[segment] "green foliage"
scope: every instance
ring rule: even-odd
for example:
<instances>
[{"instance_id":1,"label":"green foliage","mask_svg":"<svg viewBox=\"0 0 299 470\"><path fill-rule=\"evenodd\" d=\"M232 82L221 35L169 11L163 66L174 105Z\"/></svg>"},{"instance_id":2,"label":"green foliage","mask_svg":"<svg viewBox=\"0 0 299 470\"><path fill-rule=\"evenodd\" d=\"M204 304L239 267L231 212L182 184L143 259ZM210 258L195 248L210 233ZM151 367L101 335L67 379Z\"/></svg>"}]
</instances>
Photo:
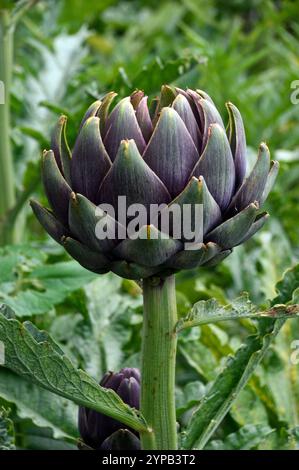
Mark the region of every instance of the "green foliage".
<instances>
[{"instance_id":1,"label":"green foliage","mask_svg":"<svg viewBox=\"0 0 299 470\"><path fill-rule=\"evenodd\" d=\"M200 301L195 303L188 315L180 320L177 325L177 330L179 331L186 328L207 324L238 319L247 318L255 319L264 318L295 318L299 313L299 305L293 305L287 306L282 304L276 305L267 310L257 311L257 307L252 304L248 297L248 294L243 294L242 296L236 299L230 304L222 306L213 298L206 301Z\"/></svg>"},{"instance_id":2,"label":"green foliage","mask_svg":"<svg viewBox=\"0 0 299 470\"><path fill-rule=\"evenodd\" d=\"M77 408L71 401L62 399L51 393L38 387L32 383L7 369L0 368L0 394L3 399L16 407L16 412L19 418L25 420L30 420L37 426L41 428L49 428L55 439L64 439L74 441L78 434L76 422L77 420Z\"/></svg>"},{"instance_id":3,"label":"green foliage","mask_svg":"<svg viewBox=\"0 0 299 470\"><path fill-rule=\"evenodd\" d=\"M14 450L15 448L14 442L15 442L13 422L9 419L8 414L8 413L3 407L0 411L0 450Z\"/></svg>"},{"instance_id":4,"label":"green foliage","mask_svg":"<svg viewBox=\"0 0 299 470\"><path fill-rule=\"evenodd\" d=\"M245 425L244 427L240 428L237 432L229 434L223 441L219 440L214 440L205 448L211 450L247 450L256 449L260 445L261 441L265 441L274 431L269 426L265 425Z\"/></svg>"},{"instance_id":5,"label":"green foliage","mask_svg":"<svg viewBox=\"0 0 299 470\"><path fill-rule=\"evenodd\" d=\"M26 365L41 387L10 370L0 366L0 405L4 407L0 414L0 448L57 449L74 448L78 435L76 423L77 406L72 402L76 380L87 378L75 401L94 400L86 394L85 386L92 387L103 407L102 391L96 384L105 370L139 366L142 307L141 289L135 283L125 282L113 275L96 276L81 268L48 239L32 217L27 201L33 195L43 198L40 182L40 152L49 146L51 129L59 114L68 115L68 130L72 146L83 110L95 99L112 88L122 96L138 87L154 98L163 82L203 89L212 96L227 121L224 103L229 100L238 106L244 118L248 145L248 160L252 165L259 142L264 139L281 165L278 180L267 204L271 217L262 232L239 248L217 268L183 272L177 275L178 322L177 411L182 443L208 449L298 449L299 395L298 353L299 325L297 316L299 277L298 262L299 230L297 222L299 215L299 122L298 105L291 104L292 82L298 79L299 30L296 21L298 2L198 0L162 0L102 1L64 0L56 2L22 0L18 3L6 0L0 3L13 16L15 49L11 95L11 138L14 161L15 205L0 219L0 241L16 227L22 245L0 247L0 301L13 309L17 319L1 318L0 338L15 337L15 348L23 351L25 337L34 350L33 356L26 348ZM45 360L55 356L57 368L67 369L72 378L63 384L47 382L36 363L36 353L46 348ZM7 364L23 374L25 370L9 341L6 352ZM140 418L117 402L122 416L140 426ZM40 330L48 331L52 339Z\"/></svg>"},{"instance_id":6,"label":"green foliage","mask_svg":"<svg viewBox=\"0 0 299 470\"><path fill-rule=\"evenodd\" d=\"M76 369L60 348L46 332L39 330L30 322L21 323L14 319L12 311L3 304L0 315L0 339L5 345L5 366L44 388L84 406L90 407L121 421L137 430L145 430L146 426L143 420L135 411L124 404L117 394L112 391L99 386L94 379L80 369Z\"/></svg>"},{"instance_id":7,"label":"green foliage","mask_svg":"<svg viewBox=\"0 0 299 470\"><path fill-rule=\"evenodd\" d=\"M20 246L15 246L10 248L4 248L0 250L1 267L0 282L0 299L12 308L17 316L26 316L39 315L48 312L56 305L60 303L72 292L78 289L96 277L84 269L82 269L75 261L60 262L46 266L47 255L37 248Z\"/></svg>"}]
</instances>

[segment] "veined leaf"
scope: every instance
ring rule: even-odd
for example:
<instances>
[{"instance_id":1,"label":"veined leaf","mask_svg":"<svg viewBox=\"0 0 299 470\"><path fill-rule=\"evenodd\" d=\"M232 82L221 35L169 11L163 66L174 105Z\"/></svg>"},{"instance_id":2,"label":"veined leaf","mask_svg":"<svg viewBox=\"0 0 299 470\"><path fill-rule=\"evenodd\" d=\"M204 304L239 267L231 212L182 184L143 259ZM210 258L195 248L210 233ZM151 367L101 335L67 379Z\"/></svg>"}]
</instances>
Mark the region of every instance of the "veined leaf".
<instances>
[{"instance_id":1,"label":"veined leaf","mask_svg":"<svg viewBox=\"0 0 299 470\"><path fill-rule=\"evenodd\" d=\"M219 303L216 299L202 300L194 304L191 310L186 317L180 320L177 325L177 331L187 328L201 325L209 323L213 323L244 318L258 319L263 318L270 318L274 319L283 318L290 318L299 316L299 304L291 305L277 304L267 310L260 311L250 300L247 293L244 293L243 295L234 300L229 304L224 306Z\"/></svg>"},{"instance_id":2,"label":"veined leaf","mask_svg":"<svg viewBox=\"0 0 299 470\"><path fill-rule=\"evenodd\" d=\"M77 420L77 408L75 404L70 401L57 396L39 387L22 377L17 375L8 369L0 367L0 396L7 401L16 405L18 416L23 419L31 419L35 425L44 428L50 428L55 439L69 439L74 440L78 437Z\"/></svg>"},{"instance_id":3,"label":"veined leaf","mask_svg":"<svg viewBox=\"0 0 299 470\"><path fill-rule=\"evenodd\" d=\"M248 381L263 358L268 349L284 324L286 319L271 320L265 319L260 322L259 333L248 337L245 342L237 351L235 355L228 358L224 367L194 413L187 428L186 433L183 439L183 448L188 449L192 448L201 449L204 447L227 413L238 395ZM273 301L273 305L283 302L286 303L292 299L294 289L298 286L299 274L299 267L298 265L293 268L288 270L281 281L277 285L278 295Z\"/></svg>"},{"instance_id":4,"label":"veined leaf","mask_svg":"<svg viewBox=\"0 0 299 470\"><path fill-rule=\"evenodd\" d=\"M263 335L254 335L247 338L244 345L240 347L235 355L228 358L223 370L218 375L208 393L206 394L198 408L194 413L187 429L185 438L183 440L183 448L188 449L194 448L199 449L203 449L213 433L229 410L236 397L245 385L265 354L271 343L278 333L285 320L278 320L273 323L273 327Z\"/></svg>"},{"instance_id":5,"label":"veined leaf","mask_svg":"<svg viewBox=\"0 0 299 470\"><path fill-rule=\"evenodd\" d=\"M146 424L140 413L126 405L114 391L99 386L95 380L82 370L76 369L60 348L46 332L38 330L32 323L28 322L21 323L15 319L12 310L6 306L2 306L0 316L0 339L5 345L5 366L18 374L27 378L44 388L56 394L69 399L80 405L89 407L120 421L138 431L146 431Z\"/></svg>"}]
</instances>

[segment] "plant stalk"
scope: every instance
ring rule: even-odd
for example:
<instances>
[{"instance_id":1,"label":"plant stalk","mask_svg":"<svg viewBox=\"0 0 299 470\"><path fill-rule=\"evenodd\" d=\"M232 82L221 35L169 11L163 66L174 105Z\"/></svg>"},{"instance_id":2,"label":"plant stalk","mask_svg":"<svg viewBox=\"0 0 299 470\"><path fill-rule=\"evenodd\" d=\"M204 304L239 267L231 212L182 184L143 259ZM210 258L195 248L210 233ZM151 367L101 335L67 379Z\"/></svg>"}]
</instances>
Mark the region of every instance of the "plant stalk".
<instances>
[{"instance_id":1,"label":"plant stalk","mask_svg":"<svg viewBox=\"0 0 299 470\"><path fill-rule=\"evenodd\" d=\"M148 450L177 450L177 436L175 402L175 367L177 338L175 330L177 319L177 312L175 288L175 279L174 275L165 279L153 278L145 279L143 283L144 310L142 346L141 393L141 411L147 422L148 427L153 431L154 438L147 433L141 433L142 448Z\"/></svg>"},{"instance_id":2,"label":"plant stalk","mask_svg":"<svg viewBox=\"0 0 299 470\"><path fill-rule=\"evenodd\" d=\"M0 81L1 91L4 92L4 104L1 100L0 107L0 186L1 190L0 199L0 219L4 217L8 210L14 206L15 202L15 183L13 165L13 161L10 137L10 95L13 60L13 27L11 21L10 13L6 10L0 10ZM3 240L10 243L14 240Z\"/></svg>"}]
</instances>

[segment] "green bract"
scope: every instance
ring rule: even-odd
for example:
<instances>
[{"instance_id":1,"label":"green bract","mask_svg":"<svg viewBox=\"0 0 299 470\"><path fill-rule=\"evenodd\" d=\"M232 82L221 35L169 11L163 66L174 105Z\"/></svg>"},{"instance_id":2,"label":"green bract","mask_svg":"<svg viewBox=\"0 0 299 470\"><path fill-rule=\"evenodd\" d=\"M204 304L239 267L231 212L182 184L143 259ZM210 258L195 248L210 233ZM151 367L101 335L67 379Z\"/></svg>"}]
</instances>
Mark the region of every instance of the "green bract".
<instances>
[{"instance_id":1,"label":"green bract","mask_svg":"<svg viewBox=\"0 0 299 470\"><path fill-rule=\"evenodd\" d=\"M84 117L72 153L68 146L65 133L66 117L61 116L53 134L51 150L45 152L43 156L42 174L45 189L51 210L45 208L35 201L30 202L35 214L43 226L54 239L63 245L70 255L86 268L97 273L113 272L123 277L133 279L144 278L154 275L165 276L180 270L216 264L230 254L233 247L249 239L266 221L268 213L259 213L260 207L267 197L278 173L278 162L271 162L268 147L263 142L260 146L257 161L250 174L246 176L246 144L244 128L240 112L233 104L227 103L229 121L227 133L222 119L210 97L202 91L184 90L163 85L159 98L152 101L149 107L143 92L138 91L119 101L111 112L110 107L116 95L112 92L90 106ZM158 227L145 225L139 229L144 238L132 239L98 239L95 230L98 220L106 214L95 209L98 204L111 204L115 209L117 218L117 201L119 196L126 196L127 204L141 204L147 208L154 204L203 205L203 242L194 250L185 249L184 240L163 237ZM116 223L114 219L107 217L107 225Z\"/></svg>"}]
</instances>

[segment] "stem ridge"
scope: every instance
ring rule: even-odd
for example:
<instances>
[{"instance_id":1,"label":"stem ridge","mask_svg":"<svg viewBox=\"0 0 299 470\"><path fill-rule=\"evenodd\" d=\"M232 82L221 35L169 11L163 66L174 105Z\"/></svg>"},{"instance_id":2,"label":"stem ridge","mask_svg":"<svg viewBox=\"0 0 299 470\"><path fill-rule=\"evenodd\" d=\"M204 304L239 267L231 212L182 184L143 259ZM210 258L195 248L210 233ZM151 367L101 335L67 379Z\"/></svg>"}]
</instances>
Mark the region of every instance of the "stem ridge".
<instances>
[{"instance_id":1,"label":"stem ridge","mask_svg":"<svg viewBox=\"0 0 299 470\"><path fill-rule=\"evenodd\" d=\"M144 309L142 348L141 398L141 411L145 418L149 427L153 429L154 440L146 434L141 435L142 447L147 450L153 450L154 441L156 450L177 450L176 414L175 407L175 368L177 337L175 330L177 319L177 313L175 289L175 279L174 275L164 279L154 278L145 279L143 283Z\"/></svg>"}]
</instances>

